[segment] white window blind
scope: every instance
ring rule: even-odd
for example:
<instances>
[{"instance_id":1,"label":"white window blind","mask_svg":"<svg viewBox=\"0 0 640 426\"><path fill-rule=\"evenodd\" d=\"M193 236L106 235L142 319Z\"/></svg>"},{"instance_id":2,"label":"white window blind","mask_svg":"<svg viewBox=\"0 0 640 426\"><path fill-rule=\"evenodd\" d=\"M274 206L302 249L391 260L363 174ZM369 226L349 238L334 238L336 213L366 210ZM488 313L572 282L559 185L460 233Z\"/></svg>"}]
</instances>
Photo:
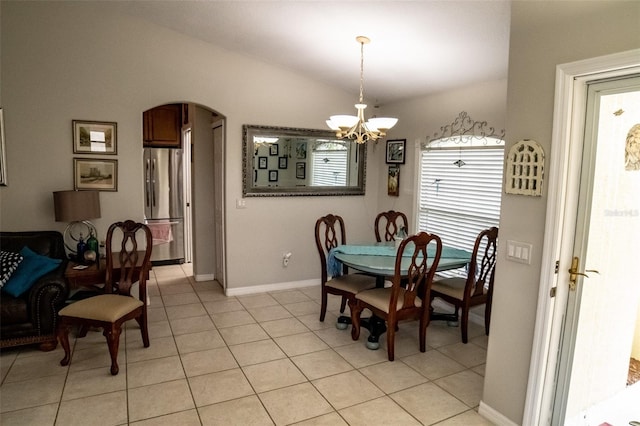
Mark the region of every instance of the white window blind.
<instances>
[{"instance_id":1,"label":"white window blind","mask_svg":"<svg viewBox=\"0 0 640 426\"><path fill-rule=\"evenodd\" d=\"M328 143L317 145L312 152L312 186L347 186L348 162L348 150L343 144Z\"/></svg>"},{"instance_id":2,"label":"white window blind","mask_svg":"<svg viewBox=\"0 0 640 426\"><path fill-rule=\"evenodd\" d=\"M476 238L480 231L492 226L498 226L500 211L503 175L503 146L491 146L456 149L428 149L421 152L418 212L418 230L437 234L445 245L471 251ZM461 168L455 165L460 159L465 163Z\"/></svg>"}]
</instances>

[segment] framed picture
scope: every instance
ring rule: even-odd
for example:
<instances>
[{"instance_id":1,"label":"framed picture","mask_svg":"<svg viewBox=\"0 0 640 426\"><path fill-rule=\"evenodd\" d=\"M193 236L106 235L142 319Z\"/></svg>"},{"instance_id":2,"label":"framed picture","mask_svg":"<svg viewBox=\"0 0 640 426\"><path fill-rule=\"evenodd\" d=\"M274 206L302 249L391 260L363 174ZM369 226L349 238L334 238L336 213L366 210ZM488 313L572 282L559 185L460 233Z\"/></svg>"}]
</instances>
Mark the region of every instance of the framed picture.
<instances>
[{"instance_id":1,"label":"framed picture","mask_svg":"<svg viewBox=\"0 0 640 426\"><path fill-rule=\"evenodd\" d=\"M6 156L5 149L6 151L5 142L4 123L3 114L3 110L4 109L0 108L0 186L7 186L6 160Z\"/></svg>"},{"instance_id":2,"label":"framed picture","mask_svg":"<svg viewBox=\"0 0 640 426\"><path fill-rule=\"evenodd\" d=\"M279 161L278 168L281 169L287 169L288 165L288 157L284 156L280 157L279 156Z\"/></svg>"},{"instance_id":3,"label":"framed picture","mask_svg":"<svg viewBox=\"0 0 640 426\"><path fill-rule=\"evenodd\" d=\"M102 122L73 120L73 152L77 154L104 154L113 155L117 154L117 123L113 122Z\"/></svg>"},{"instance_id":4,"label":"framed picture","mask_svg":"<svg viewBox=\"0 0 640 426\"><path fill-rule=\"evenodd\" d=\"M394 166L389 166L388 171L388 196L399 196L399 185L400 167L396 165L392 165Z\"/></svg>"},{"instance_id":5,"label":"framed picture","mask_svg":"<svg viewBox=\"0 0 640 426\"><path fill-rule=\"evenodd\" d=\"M302 162L297 162L296 165L296 178L299 179L306 179L306 163Z\"/></svg>"},{"instance_id":6,"label":"framed picture","mask_svg":"<svg viewBox=\"0 0 640 426\"><path fill-rule=\"evenodd\" d=\"M267 157L258 157L258 168L261 169L267 169Z\"/></svg>"},{"instance_id":7,"label":"framed picture","mask_svg":"<svg viewBox=\"0 0 640 426\"><path fill-rule=\"evenodd\" d=\"M388 140L386 143L386 164L405 164L405 153L406 139L401 139L399 140Z\"/></svg>"},{"instance_id":8,"label":"framed picture","mask_svg":"<svg viewBox=\"0 0 640 426\"><path fill-rule=\"evenodd\" d=\"M269 172L269 176L268 178L269 182L277 182L278 180L278 171L276 170L270 170Z\"/></svg>"},{"instance_id":9,"label":"framed picture","mask_svg":"<svg viewBox=\"0 0 640 426\"><path fill-rule=\"evenodd\" d=\"M296 145L296 159L306 159L307 155L307 146L306 142L298 142Z\"/></svg>"},{"instance_id":10,"label":"framed picture","mask_svg":"<svg viewBox=\"0 0 640 426\"><path fill-rule=\"evenodd\" d=\"M81 190L117 191L117 160L81 158L74 158L74 190Z\"/></svg>"},{"instance_id":11,"label":"framed picture","mask_svg":"<svg viewBox=\"0 0 640 426\"><path fill-rule=\"evenodd\" d=\"M277 143L274 143L269 146L269 155L272 156L277 156L279 153L279 147Z\"/></svg>"}]
</instances>

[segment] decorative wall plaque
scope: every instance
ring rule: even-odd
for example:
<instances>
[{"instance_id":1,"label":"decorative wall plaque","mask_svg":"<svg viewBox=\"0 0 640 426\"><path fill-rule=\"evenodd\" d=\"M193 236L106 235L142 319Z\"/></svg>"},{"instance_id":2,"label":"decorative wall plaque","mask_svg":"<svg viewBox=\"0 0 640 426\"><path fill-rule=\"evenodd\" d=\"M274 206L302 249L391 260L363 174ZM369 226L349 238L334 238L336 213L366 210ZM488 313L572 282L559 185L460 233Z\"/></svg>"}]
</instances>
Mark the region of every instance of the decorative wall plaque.
<instances>
[{"instance_id":1,"label":"decorative wall plaque","mask_svg":"<svg viewBox=\"0 0 640 426\"><path fill-rule=\"evenodd\" d=\"M541 196L544 176L544 152L540 144L533 140L524 139L518 142L510 149L507 156L505 172L505 193L534 196Z\"/></svg>"}]
</instances>

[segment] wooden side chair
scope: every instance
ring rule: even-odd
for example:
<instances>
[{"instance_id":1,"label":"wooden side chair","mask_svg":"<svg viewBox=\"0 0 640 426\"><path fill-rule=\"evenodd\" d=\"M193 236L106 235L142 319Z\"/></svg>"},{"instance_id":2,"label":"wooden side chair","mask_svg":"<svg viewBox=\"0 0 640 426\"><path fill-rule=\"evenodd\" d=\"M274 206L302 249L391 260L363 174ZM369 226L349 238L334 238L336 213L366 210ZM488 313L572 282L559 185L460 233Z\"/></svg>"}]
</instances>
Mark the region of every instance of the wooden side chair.
<instances>
[{"instance_id":1,"label":"wooden side chair","mask_svg":"<svg viewBox=\"0 0 640 426\"><path fill-rule=\"evenodd\" d=\"M496 259L498 228L494 227L484 230L477 236L468 268L467 277L459 277L447 278L434 282L431 293L431 300L438 297L455 306L454 318L458 318L459 311L461 308L461 332L463 344L468 342L468 323L470 307L485 304L485 334L489 334L491 307Z\"/></svg>"},{"instance_id":2,"label":"wooden side chair","mask_svg":"<svg viewBox=\"0 0 640 426\"><path fill-rule=\"evenodd\" d=\"M327 270L327 260L331 249L346 243L346 234L344 222L341 216L330 214L317 219L315 226L315 235L316 245L319 253L321 266L321 287L322 295L320 321L323 322L326 314L328 294L342 296L340 312L343 313L345 309L347 301L353 298L358 292L368 289L374 288L376 284L376 278L372 276L361 274L348 274L348 268L343 264L341 275L330 277Z\"/></svg>"},{"instance_id":3,"label":"wooden side chair","mask_svg":"<svg viewBox=\"0 0 640 426\"><path fill-rule=\"evenodd\" d=\"M376 218L374 226L376 239L378 242L387 241L393 241L395 236L402 227L404 227L405 232L408 232L408 221L406 215L401 212L397 212L393 210L379 213Z\"/></svg>"},{"instance_id":4,"label":"wooden side chair","mask_svg":"<svg viewBox=\"0 0 640 426\"><path fill-rule=\"evenodd\" d=\"M59 364L68 365L70 361L70 348L68 336L71 326L80 326L79 337L85 337L88 327L101 327L106 338L111 358L111 375L117 375L119 371L117 357L122 324L134 318L140 326L144 348L150 345L147 326L147 306L146 281L151 267L152 233L146 225L129 220L115 223L108 228L106 240L106 275L104 293L93 297L75 302L59 311L60 320L57 332L57 336L66 354ZM131 286L138 281L138 298L131 296ZM147 247L143 250L139 250L137 237L141 235ZM119 242L119 250L114 251L114 240Z\"/></svg>"},{"instance_id":5,"label":"wooden side chair","mask_svg":"<svg viewBox=\"0 0 640 426\"><path fill-rule=\"evenodd\" d=\"M438 235L422 232L404 239L399 247L395 263L395 270L391 287L373 289L360 292L350 302L352 325L352 340L358 340L360 332L360 316L363 309L367 308L371 310L376 317L386 320L387 325L387 348L389 361L394 361L394 343L398 322L409 319L419 319L419 343L421 352L426 352L426 329L430 320L430 312L429 305L431 285L440 259L442 248L442 243ZM402 275L402 261L406 251L412 255L404 260L410 259L407 276ZM427 248L430 244L433 248L430 254Z\"/></svg>"}]
</instances>

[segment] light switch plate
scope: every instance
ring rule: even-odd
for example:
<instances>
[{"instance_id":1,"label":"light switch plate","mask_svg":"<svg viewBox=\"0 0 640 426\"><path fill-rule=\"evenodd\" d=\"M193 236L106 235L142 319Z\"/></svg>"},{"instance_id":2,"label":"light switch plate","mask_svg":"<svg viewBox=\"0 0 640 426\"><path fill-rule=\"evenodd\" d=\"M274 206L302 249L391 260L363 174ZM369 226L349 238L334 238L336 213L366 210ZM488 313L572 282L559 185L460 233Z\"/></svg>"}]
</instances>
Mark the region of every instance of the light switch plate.
<instances>
[{"instance_id":1,"label":"light switch plate","mask_svg":"<svg viewBox=\"0 0 640 426\"><path fill-rule=\"evenodd\" d=\"M527 264L531 264L532 244L529 243L507 240L507 259L517 262Z\"/></svg>"}]
</instances>

